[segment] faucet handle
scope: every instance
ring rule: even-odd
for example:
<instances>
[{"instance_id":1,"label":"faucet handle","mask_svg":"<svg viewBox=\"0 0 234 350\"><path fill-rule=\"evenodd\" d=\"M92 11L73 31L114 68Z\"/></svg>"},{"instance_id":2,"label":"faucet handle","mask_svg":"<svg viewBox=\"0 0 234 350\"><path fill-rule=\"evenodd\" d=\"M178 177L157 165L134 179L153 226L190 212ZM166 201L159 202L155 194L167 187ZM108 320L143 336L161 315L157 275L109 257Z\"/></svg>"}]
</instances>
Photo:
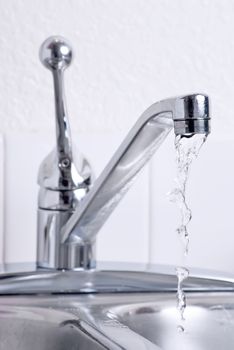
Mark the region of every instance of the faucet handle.
<instances>
[{"instance_id":1,"label":"faucet handle","mask_svg":"<svg viewBox=\"0 0 234 350\"><path fill-rule=\"evenodd\" d=\"M55 191L71 191L82 188L88 189L90 185L92 172L87 160L83 158L83 156L72 149L72 143L64 89L64 70L72 63L73 51L71 45L66 39L60 36L53 36L46 39L42 44L39 51L39 57L43 65L51 71L52 73L54 85L55 107L56 135L56 148L44 161L40 167L38 179L39 185L43 188Z\"/></svg>"},{"instance_id":2,"label":"faucet handle","mask_svg":"<svg viewBox=\"0 0 234 350\"><path fill-rule=\"evenodd\" d=\"M73 56L72 48L69 42L64 38L60 36L52 36L50 37L44 41L40 48L39 55L41 61L44 66L52 71L53 70L63 70L65 69L71 64Z\"/></svg>"},{"instance_id":3,"label":"faucet handle","mask_svg":"<svg viewBox=\"0 0 234 350\"><path fill-rule=\"evenodd\" d=\"M38 254L37 256L38 266L43 267L61 268L73 266L86 266L91 263L89 257L91 254L92 245L88 244L80 244L80 240L68 245L61 245L61 229L69 219L80 204L81 200L85 197L91 186L93 181L93 177L92 170L87 160L73 148L66 105L64 86L64 70L71 64L73 54L71 46L68 41L59 36L53 36L44 41L40 48L39 55L42 64L51 71L53 77L55 104L56 140L56 147L43 161L40 167L38 177L38 183L40 187L38 199Z\"/></svg>"},{"instance_id":4,"label":"faucet handle","mask_svg":"<svg viewBox=\"0 0 234 350\"><path fill-rule=\"evenodd\" d=\"M52 72L54 85L55 105L56 126L57 146L57 151L58 165L60 166L61 162L64 162L64 158L69 165L72 160L72 151L71 136L68 117L66 105L66 101L64 89L64 75L63 73L66 67L70 65L72 58L72 50L70 44L63 38L59 36L52 36L45 40L42 44L40 49L39 54L40 59L44 66Z\"/></svg>"}]
</instances>

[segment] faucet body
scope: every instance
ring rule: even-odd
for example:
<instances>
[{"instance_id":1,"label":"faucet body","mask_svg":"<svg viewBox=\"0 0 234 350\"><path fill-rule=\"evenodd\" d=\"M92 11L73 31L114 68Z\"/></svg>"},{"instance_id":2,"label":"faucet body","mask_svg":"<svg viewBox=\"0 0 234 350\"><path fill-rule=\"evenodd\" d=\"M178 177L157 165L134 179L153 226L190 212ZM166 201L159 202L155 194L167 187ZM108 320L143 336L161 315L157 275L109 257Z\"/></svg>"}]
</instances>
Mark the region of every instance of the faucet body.
<instances>
[{"instance_id":1,"label":"faucet body","mask_svg":"<svg viewBox=\"0 0 234 350\"><path fill-rule=\"evenodd\" d=\"M55 92L57 143L57 148L45 159L40 168L38 182L40 186L38 206L38 266L43 268L62 269L87 269L95 267L95 242L97 233L130 187L139 172L152 156L173 127L176 135L189 137L198 133L207 135L210 131L209 103L208 97L202 94L197 94L163 100L152 105L143 113L126 137L97 180L92 185L93 179L92 172L88 163L82 156L78 155L78 163L74 157L75 152L72 148L64 99L62 73L71 60L71 48L62 37L53 37L46 40L41 47L41 59L45 66L51 70L54 78ZM69 53L69 57L64 57L63 52Z\"/></svg>"}]
</instances>

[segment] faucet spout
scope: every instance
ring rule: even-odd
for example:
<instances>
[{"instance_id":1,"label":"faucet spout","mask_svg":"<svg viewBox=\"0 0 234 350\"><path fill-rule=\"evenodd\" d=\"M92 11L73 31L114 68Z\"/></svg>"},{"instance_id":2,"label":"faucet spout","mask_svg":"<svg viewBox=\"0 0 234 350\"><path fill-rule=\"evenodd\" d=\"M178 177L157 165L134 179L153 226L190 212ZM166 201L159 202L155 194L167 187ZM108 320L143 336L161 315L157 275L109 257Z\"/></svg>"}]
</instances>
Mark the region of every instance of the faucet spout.
<instances>
[{"instance_id":1,"label":"faucet spout","mask_svg":"<svg viewBox=\"0 0 234 350\"><path fill-rule=\"evenodd\" d=\"M83 242L93 242L98 232L109 216L130 187L138 173L149 160L174 126L175 135L191 136L198 133L203 134L209 134L210 130L209 103L207 96L200 94L196 94L164 100L154 104L147 109L142 115L127 136L101 174L90 191L81 202L79 206L62 229L61 234L61 244L71 244L79 239Z\"/></svg>"}]
</instances>

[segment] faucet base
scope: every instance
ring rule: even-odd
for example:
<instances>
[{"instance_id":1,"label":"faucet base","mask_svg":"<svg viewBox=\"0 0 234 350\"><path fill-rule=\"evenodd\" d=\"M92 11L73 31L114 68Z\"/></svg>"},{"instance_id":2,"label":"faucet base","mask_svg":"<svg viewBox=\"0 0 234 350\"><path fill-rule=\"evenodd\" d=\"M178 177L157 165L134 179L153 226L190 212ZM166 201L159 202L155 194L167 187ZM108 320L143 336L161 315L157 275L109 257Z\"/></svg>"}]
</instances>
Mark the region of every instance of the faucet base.
<instances>
[{"instance_id":1,"label":"faucet base","mask_svg":"<svg viewBox=\"0 0 234 350\"><path fill-rule=\"evenodd\" d=\"M81 239L77 239L65 243L61 243L61 239L60 228L66 223L73 213L73 211L62 211L38 209L38 232L42 233L38 235L37 250L37 266L40 268L63 270L85 270L95 268L96 264L95 253L95 241L82 241Z\"/></svg>"}]
</instances>

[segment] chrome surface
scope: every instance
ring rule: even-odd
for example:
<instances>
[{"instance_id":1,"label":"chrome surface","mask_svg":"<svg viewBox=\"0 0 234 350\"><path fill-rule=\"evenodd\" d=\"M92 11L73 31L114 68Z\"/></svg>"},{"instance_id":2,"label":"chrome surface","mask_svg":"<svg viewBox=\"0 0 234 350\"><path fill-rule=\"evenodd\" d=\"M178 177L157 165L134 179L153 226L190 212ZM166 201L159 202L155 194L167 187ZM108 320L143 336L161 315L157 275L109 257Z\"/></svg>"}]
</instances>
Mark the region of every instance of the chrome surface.
<instances>
[{"instance_id":1,"label":"chrome surface","mask_svg":"<svg viewBox=\"0 0 234 350\"><path fill-rule=\"evenodd\" d=\"M210 130L209 123L209 108L207 96L197 94L183 97L168 99L154 104L145 111L131 130L102 173L95 182L91 190L85 197L80 205L62 229L62 242L67 243L72 242L78 237L84 241L89 241L95 238L96 234L105 222L132 184L136 176L152 156L164 140L173 126L176 134L182 131L184 136L191 136L195 133L208 134ZM198 121L200 124L193 124Z\"/></svg>"},{"instance_id":2,"label":"chrome surface","mask_svg":"<svg viewBox=\"0 0 234 350\"><path fill-rule=\"evenodd\" d=\"M191 95L164 100L156 103L149 107L138 120L92 187L90 188L92 180L90 167L85 159L78 155L78 167L74 166L74 156L76 152L72 147L65 102L63 82L63 73L72 60L72 51L71 46L63 37L50 37L42 45L40 51L40 58L42 62L52 73L54 81L56 120L57 148L45 159L40 168L38 180L40 187L38 205L38 237L37 258L39 267L57 269L75 269L80 268L87 269L95 267L95 241L97 233L130 187L138 173L152 156L173 127L176 135L183 135L189 137L197 133L208 134L210 130L209 119L209 102L207 96L200 94Z\"/></svg>"},{"instance_id":3,"label":"chrome surface","mask_svg":"<svg viewBox=\"0 0 234 350\"><path fill-rule=\"evenodd\" d=\"M56 134L56 148L45 158L40 167L38 177L38 183L40 187L38 199L38 231L37 254L38 265L41 267L56 268L82 266L91 267L94 247L94 242L85 244L86 243L61 245L60 232L62 227L66 223L77 207L79 203L89 190L93 180L92 172L88 161L76 150L72 144L71 136L65 100L63 77L64 71L71 63L73 55L71 45L62 37L57 36L48 38L41 46L39 55L42 62L52 73L54 83Z\"/></svg>"},{"instance_id":4,"label":"chrome surface","mask_svg":"<svg viewBox=\"0 0 234 350\"><path fill-rule=\"evenodd\" d=\"M64 71L70 64L72 60L72 50L70 44L62 37L57 36L48 38L41 46L39 55L42 62L52 73L54 83L56 134L56 148L44 161L39 169L38 182L43 191L43 195L39 196L39 207L44 209L59 210L73 209L77 206L76 199L78 203L88 190L91 182L91 170L87 160L83 158L79 153L77 156L77 150L73 150L67 110L66 108L63 77ZM56 191L60 193L51 193L47 190ZM67 191L77 191L73 193L67 193ZM79 191L81 188L81 193L79 198ZM42 201L46 197L45 203ZM61 193L63 190L65 193Z\"/></svg>"},{"instance_id":5,"label":"chrome surface","mask_svg":"<svg viewBox=\"0 0 234 350\"><path fill-rule=\"evenodd\" d=\"M50 271L41 272L33 273L2 275L0 281L0 349L22 350L77 349L124 349L187 350L232 350L234 342L234 278L230 276L226 279L212 280L205 277L191 277L185 282L188 304L185 314L185 332L182 334L177 331L179 316L176 307L176 292L177 282L175 276L151 272L115 271Z\"/></svg>"}]
</instances>

